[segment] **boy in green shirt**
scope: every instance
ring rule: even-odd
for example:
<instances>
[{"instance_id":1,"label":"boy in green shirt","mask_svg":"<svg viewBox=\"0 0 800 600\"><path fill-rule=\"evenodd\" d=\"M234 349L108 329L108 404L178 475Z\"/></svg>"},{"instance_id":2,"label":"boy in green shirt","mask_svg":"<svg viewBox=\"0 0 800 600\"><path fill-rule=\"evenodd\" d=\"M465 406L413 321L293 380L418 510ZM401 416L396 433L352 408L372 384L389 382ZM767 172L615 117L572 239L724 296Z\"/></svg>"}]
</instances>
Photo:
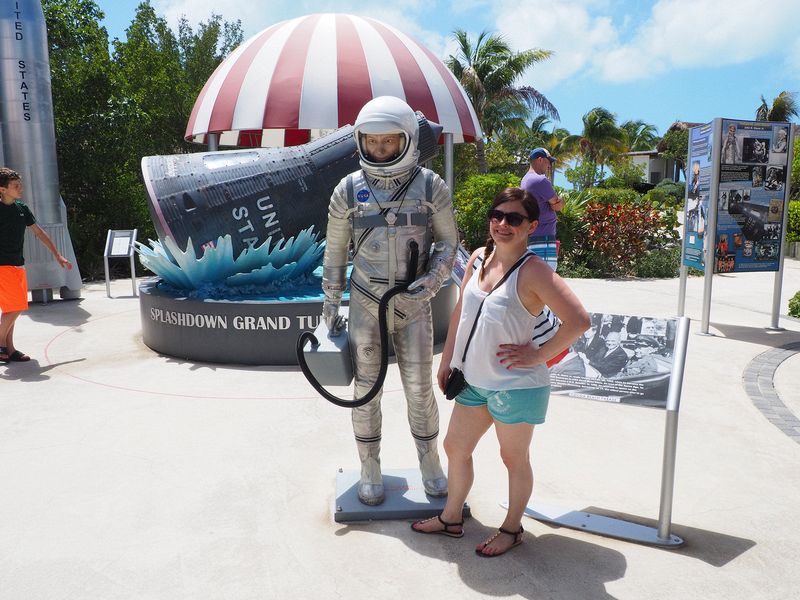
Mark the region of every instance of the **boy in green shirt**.
<instances>
[{"instance_id":1,"label":"boy in green shirt","mask_svg":"<svg viewBox=\"0 0 800 600\"><path fill-rule=\"evenodd\" d=\"M29 356L15 348L13 338L15 322L22 311L28 309L28 294L23 253L25 228L30 227L35 236L50 250L62 268L71 269L72 263L60 254L47 233L37 224L31 210L20 200L23 191L21 179L18 173L8 168L0 167L0 314L0 362L23 362L31 360Z\"/></svg>"}]
</instances>

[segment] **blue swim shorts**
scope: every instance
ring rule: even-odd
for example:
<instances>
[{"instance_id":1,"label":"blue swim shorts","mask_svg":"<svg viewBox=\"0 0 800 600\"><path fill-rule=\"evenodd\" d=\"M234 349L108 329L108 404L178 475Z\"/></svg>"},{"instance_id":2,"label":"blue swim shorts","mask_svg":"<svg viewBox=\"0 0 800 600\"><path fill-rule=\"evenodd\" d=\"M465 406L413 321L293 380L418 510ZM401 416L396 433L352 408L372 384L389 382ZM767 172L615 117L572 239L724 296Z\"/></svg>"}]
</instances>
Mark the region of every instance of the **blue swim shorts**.
<instances>
[{"instance_id":1,"label":"blue swim shorts","mask_svg":"<svg viewBox=\"0 0 800 600\"><path fill-rule=\"evenodd\" d=\"M464 406L471 407L486 406L491 416L497 421L508 424L524 423L533 424L541 424L545 422L550 392L550 386L543 387L497 391L484 389L467 384L464 390L455 398L456 402Z\"/></svg>"}]
</instances>

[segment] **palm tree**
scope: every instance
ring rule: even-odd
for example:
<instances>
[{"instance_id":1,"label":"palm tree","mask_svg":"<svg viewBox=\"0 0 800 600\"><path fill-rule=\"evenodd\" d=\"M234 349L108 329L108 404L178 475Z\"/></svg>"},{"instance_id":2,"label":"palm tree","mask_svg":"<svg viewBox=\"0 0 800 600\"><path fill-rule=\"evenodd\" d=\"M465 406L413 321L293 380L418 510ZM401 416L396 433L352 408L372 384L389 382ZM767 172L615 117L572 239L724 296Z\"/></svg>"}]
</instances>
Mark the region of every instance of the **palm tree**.
<instances>
[{"instance_id":1,"label":"palm tree","mask_svg":"<svg viewBox=\"0 0 800 600\"><path fill-rule=\"evenodd\" d=\"M458 46L457 54L449 56L445 62L464 88L473 106L485 137L490 138L497 130L507 126L517 127L529 117L533 109L555 119L559 118L557 109L545 96L530 86L515 87L514 83L533 65L550 57L553 52L539 49L514 52L502 36L482 31L474 42L464 30L457 29L452 33ZM485 174L488 170L485 155L484 139L477 139L476 144L476 156L479 172Z\"/></svg>"},{"instance_id":2,"label":"palm tree","mask_svg":"<svg viewBox=\"0 0 800 600\"><path fill-rule=\"evenodd\" d=\"M617 124L615 115L603 107L595 107L582 117L583 129L581 133L576 135L571 135L562 142L565 150L581 155L583 161L589 161L592 165L601 167L601 173L604 165L618 154L625 150L625 132ZM593 187L594 181L588 183L588 187Z\"/></svg>"},{"instance_id":3,"label":"palm tree","mask_svg":"<svg viewBox=\"0 0 800 600\"><path fill-rule=\"evenodd\" d=\"M798 113L799 107L796 98L797 94L796 92L781 91L778 96L773 99L771 108L762 94L761 99L761 104L756 111L756 120L761 121L766 121L781 122L788 121L793 117L800 116Z\"/></svg>"},{"instance_id":4,"label":"palm tree","mask_svg":"<svg viewBox=\"0 0 800 600\"><path fill-rule=\"evenodd\" d=\"M622 123L620 127L625 133L625 145L629 152L645 151L654 149L660 139L657 132L657 128L653 125L640 120L630 120Z\"/></svg>"}]
</instances>

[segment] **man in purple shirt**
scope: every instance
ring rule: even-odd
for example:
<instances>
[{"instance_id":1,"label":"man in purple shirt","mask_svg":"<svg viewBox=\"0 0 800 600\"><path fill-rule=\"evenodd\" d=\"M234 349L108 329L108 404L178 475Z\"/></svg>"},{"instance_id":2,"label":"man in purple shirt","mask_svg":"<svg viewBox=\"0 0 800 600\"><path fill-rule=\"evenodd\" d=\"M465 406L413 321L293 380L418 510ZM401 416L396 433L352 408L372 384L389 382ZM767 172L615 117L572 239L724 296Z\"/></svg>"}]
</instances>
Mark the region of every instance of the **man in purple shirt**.
<instances>
[{"instance_id":1,"label":"man in purple shirt","mask_svg":"<svg viewBox=\"0 0 800 600\"><path fill-rule=\"evenodd\" d=\"M530 168L521 181L520 187L529 192L538 202L540 213L538 226L529 238L529 248L535 253L545 259L555 272L557 264L556 219L556 212L563 208L563 201L557 194L546 176L555 160L545 148L536 148L529 153Z\"/></svg>"}]
</instances>

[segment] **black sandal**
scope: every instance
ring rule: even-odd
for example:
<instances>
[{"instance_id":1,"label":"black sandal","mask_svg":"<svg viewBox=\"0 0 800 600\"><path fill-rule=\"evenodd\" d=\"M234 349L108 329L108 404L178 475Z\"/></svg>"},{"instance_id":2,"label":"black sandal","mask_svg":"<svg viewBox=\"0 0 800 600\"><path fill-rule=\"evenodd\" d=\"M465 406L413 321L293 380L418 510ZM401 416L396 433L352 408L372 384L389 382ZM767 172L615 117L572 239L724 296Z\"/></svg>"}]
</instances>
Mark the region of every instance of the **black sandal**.
<instances>
[{"instance_id":1,"label":"black sandal","mask_svg":"<svg viewBox=\"0 0 800 600\"><path fill-rule=\"evenodd\" d=\"M464 520L454 523L445 522L439 514L435 516L424 520L417 521L411 524L412 530L418 533L429 534L439 534L455 538L460 538L464 536L463 527ZM415 525L431 521L436 518L442 524L444 528L440 530L430 531L424 531L416 528ZM458 532L453 532L448 529L452 527L462 527Z\"/></svg>"},{"instance_id":2,"label":"black sandal","mask_svg":"<svg viewBox=\"0 0 800 600\"><path fill-rule=\"evenodd\" d=\"M31 357L24 353L18 350L16 350L7 356L6 362L27 362L31 360Z\"/></svg>"},{"instance_id":3,"label":"black sandal","mask_svg":"<svg viewBox=\"0 0 800 600\"><path fill-rule=\"evenodd\" d=\"M474 550L480 556L490 558L500 556L522 543L522 537L524 530L521 525L518 531L510 531L500 527L498 531L481 545ZM493 542L501 533L512 536L514 541L511 546L502 552L491 554L484 553L483 550Z\"/></svg>"}]
</instances>

